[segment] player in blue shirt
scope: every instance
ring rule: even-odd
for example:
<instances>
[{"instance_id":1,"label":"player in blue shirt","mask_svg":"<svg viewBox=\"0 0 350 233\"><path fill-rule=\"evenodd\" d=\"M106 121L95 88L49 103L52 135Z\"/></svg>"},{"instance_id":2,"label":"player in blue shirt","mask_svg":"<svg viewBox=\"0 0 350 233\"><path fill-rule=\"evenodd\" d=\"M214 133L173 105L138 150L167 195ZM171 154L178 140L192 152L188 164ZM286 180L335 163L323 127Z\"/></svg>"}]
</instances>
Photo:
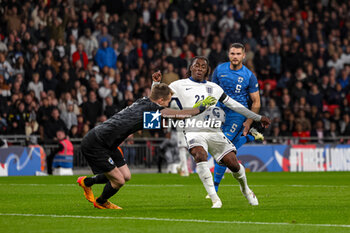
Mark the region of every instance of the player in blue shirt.
<instances>
[{"instance_id":1,"label":"player in blue shirt","mask_svg":"<svg viewBox=\"0 0 350 233\"><path fill-rule=\"evenodd\" d=\"M245 49L243 44L239 43L233 43L229 49L228 54L230 62L223 63L217 66L212 76L212 81L222 87L226 94L238 102L247 107L250 100L252 101L251 108L252 111L258 113L260 109L260 99L258 82L256 76L245 66L242 63L245 56ZM223 126L223 131L226 137L231 140L237 149L246 143L256 140L263 140L263 135L254 129L249 129L253 121L251 119L247 119L239 113L235 112L220 103L218 105L226 112L226 120ZM226 166L221 166L215 163L214 176L214 184L216 191L218 191L218 187L226 170ZM253 135L247 135L249 131Z\"/></svg>"}]
</instances>

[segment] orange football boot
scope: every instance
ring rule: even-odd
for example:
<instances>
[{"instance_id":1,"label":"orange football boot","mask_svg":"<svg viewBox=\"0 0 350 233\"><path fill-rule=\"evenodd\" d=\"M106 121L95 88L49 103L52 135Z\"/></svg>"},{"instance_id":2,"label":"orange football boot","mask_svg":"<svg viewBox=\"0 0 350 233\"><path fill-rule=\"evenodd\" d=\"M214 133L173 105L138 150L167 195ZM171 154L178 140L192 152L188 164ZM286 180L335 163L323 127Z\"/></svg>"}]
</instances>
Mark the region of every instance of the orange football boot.
<instances>
[{"instance_id":1,"label":"orange football boot","mask_svg":"<svg viewBox=\"0 0 350 233\"><path fill-rule=\"evenodd\" d=\"M104 209L122 209L122 208L110 202L111 201L106 201L105 203L101 204L96 201L93 203L95 208Z\"/></svg>"},{"instance_id":2,"label":"orange football boot","mask_svg":"<svg viewBox=\"0 0 350 233\"><path fill-rule=\"evenodd\" d=\"M91 187L89 187L85 186L84 179L85 181L86 176L82 176L77 179L77 183L78 183L80 187L82 187L84 191L84 195L87 200L92 203L96 202L95 201L94 195L92 191Z\"/></svg>"}]
</instances>

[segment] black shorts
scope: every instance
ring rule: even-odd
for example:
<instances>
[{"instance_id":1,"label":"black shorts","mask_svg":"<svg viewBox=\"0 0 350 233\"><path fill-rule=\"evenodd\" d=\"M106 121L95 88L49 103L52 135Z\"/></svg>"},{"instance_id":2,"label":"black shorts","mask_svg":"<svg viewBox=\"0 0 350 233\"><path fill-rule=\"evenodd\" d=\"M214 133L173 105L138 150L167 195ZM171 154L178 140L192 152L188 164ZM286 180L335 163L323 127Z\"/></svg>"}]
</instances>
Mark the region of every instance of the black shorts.
<instances>
[{"instance_id":1,"label":"black shorts","mask_svg":"<svg viewBox=\"0 0 350 233\"><path fill-rule=\"evenodd\" d=\"M81 151L83 155L87 161L92 170L94 174L100 174L108 172L112 170L116 167L120 167L126 164L126 162L121 151L118 147L118 145L115 146L115 149L112 150L105 146L95 134L94 130L91 130L83 139L81 145Z\"/></svg>"}]
</instances>

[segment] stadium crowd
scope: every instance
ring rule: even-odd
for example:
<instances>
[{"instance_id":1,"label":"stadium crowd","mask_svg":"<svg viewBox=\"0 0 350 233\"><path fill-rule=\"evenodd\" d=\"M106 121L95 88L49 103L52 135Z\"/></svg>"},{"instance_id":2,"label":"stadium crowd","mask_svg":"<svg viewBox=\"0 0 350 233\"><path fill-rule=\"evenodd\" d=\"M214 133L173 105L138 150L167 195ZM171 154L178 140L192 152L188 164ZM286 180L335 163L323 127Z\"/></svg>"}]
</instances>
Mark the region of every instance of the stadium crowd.
<instances>
[{"instance_id":1,"label":"stadium crowd","mask_svg":"<svg viewBox=\"0 0 350 233\"><path fill-rule=\"evenodd\" d=\"M257 75L260 84L262 107L261 112L273 119L273 125L263 134L274 137L273 142L284 143L280 136L315 136L319 138L318 142L323 143L325 137L350 136L350 1L333 0L311 1L236 0L232 1L208 0L158 0L124 1L82 0L78 1L66 0L2 0L1 4L0 35L0 134L38 134L43 141L54 139L57 129L65 128L71 138L83 137L91 128L109 118L115 112L131 104L138 98L149 95L152 81L151 74L160 69L163 74L163 82L168 84L175 80L184 78L191 58L197 55L208 57L212 71L218 64L227 60L227 49L232 42L242 42L246 48L245 65ZM307 143L308 139L300 139L299 143Z\"/></svg>"}]
</instances>

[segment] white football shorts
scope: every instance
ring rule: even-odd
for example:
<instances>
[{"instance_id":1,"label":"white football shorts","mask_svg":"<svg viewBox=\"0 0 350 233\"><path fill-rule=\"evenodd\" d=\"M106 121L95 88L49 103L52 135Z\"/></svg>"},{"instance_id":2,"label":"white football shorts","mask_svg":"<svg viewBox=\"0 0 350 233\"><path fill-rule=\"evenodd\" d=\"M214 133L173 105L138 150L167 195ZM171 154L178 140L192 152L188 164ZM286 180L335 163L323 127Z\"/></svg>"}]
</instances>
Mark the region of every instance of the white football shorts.
<instances>
[{"instance_id":1,"label":"white football shorts","mask_svg":"<svg viewBox=\"0 0 350 233\"><path fill-rule=\"evenodd\" d=\"M205 151L210 153L219 164L221 164L221 159L227 154L232 151L236 152L236 149L232 142L223 134L224 133L220 131L218 132L187 132L185 133L185 137L187 144L188 151L189 150L194 147L199 146L203 147Z\"/></svg>"}]
</instances>

